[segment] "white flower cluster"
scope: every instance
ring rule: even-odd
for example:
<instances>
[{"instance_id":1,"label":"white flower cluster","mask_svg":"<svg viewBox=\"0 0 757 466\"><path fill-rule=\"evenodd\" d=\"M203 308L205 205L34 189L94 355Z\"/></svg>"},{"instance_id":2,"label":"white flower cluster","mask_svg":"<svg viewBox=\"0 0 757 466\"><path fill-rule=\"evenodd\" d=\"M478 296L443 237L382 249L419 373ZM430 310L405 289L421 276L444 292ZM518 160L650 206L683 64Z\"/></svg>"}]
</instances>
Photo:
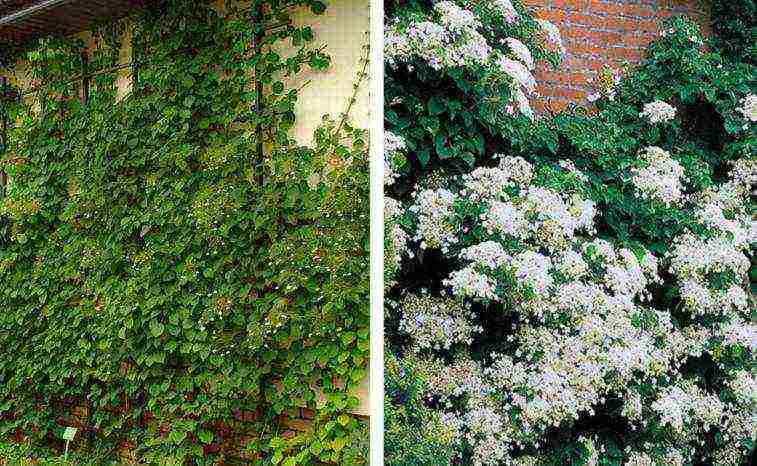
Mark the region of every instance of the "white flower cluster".
<instances>
[{"instance_id":1,"label":"white flower cluster","mask_svg":"<svg viewBox=\"0 0 757 466\"><path fill-rule=\"evenodd\" d=\"M516 38L509 37L503 40L509 49L514 58L524 65L525 65L528 70L533 70L535 66L535 63L530 50L526 45Z\"/></svg>"},{"instance_id":2,"label":"white flower cluster","mask_svg":"<svg viewBox=\"0 0 757 466\"><path fill-rule=\"evenodd\" d=\"M409 236L399 223L399 219L402 215L403 209L399 202L391 198L385 197L384 214L385 223L390 227L389 234L392 244L393 262L394 268L399 267L404 256L412 256L408 249Z\"/></svg>"},{"instance_id":3,"label":"white flower cluster","mask_svg":"<svg viewBox=\"0 0 757 466\"><path fill-rule=\"evenodd\" d=\"M487 3L488 8L497 16L503 18L508 24L514 24L518 22L520 16L510 0L492 0Z\"/></svg>"},{"instance_id":4,"label":"white flower cluster","mask_svg":"<svg viewBox=\"0 0 757 466\"><path fill-rule=\"evenodd\" d=\"M563 44L562 38L558 27L549 21L544 19L537 19L538 24L540 25L546 36L547 42L557 50L561 55L565 55L567 51L566 50Z\"/></svg>"},{"instance_id":5,"label":"white flower cluster","mask_svg":"<svg viewBox=\"0 0 757 466\"><path fill-rule=\"evenodd\" d=\"M392 66L418 58L436 70L460 67L483 66L488 63L493 50L479 30L481 23L472 12L461 8L451 1L440 1L435 4L434 9L438 22L428 21L413 21L409 24L398 23L388 26L385 32L385 57L388 65Z\"/></svg>"},{"instance_id":6,"label":"white flower cluster","mask_svg":"<svg viewBox=\"0 0 757 466\"><path fill-rule=\"evenodd\" d=\"M707 239L697 237L693 235L686 235L679 239L671 252L671 271L679 281L682 300L686 308L695 314L702 315L712 313L729 315L736 311L745 311L749 303L746 293L739 285L746 277L750 264L748 259L734 243L723 237ZM732 276L729 286L719 287L711 283L710 277Z\"/></svg>"},{"instance_id":7,"label":"white flower cluster","mask_svg":"<svg viewBox=\"0 0 757 466\"><path fill-rule=\"evenodd\" d=\"M660 465L671 466L684 466L687 462L688 455L683 451L673 447L668 447L661 452L659 448L656 448L648 443L644 444L645 449L655 451L653 453L631 450L627 451L627 459L624 466L656 466Z\"/></svg>"},{"instance_id":8,"label":"white flower cluster","mask_svg":"<svg viewBox=\"0 0 757 466\"><path fill-rule=\"evenodd\" d=\"M508 264L513 259L504 250L502 246L497 241L486 241L464 249L460 252L459 257L481 267L487 267L493 271Z\"/></svg>"},{"instance_id":9,"label":"white flower cluster","mask_svg":"<svg viewBox=\"0 0 757 466\"><path fill-rule=\"evenodd\" d=\"M632 177L631 181L637 190L637 196L661 203L668 207L679 202L683 195L684 167L666 151L656 146L650 146L641 151L640 166L631 170Z\"/></svg>"},{"instance_id":10,"label":"white flower cluster","mask_svg":"<svg viewBox=\"0 0 757 466\"><path fill-rule=\"evenodd\" d=\"M536 93L536 82L532 74L535 64L532 52L524 42L514 37L504 37L495 48L488 43L484 35L491 20L480 18L481 13L504 19L507 24L516 24L519 20L518 12L509 0L496 0L462 9L457 3L447 0L435 2L432 16L424 19L399 20L387 26L385 34L385 55L387 66L395 68L405 63L412 70L412 60L419 60L438 71L460 68L476 70L485 69L497 72L510 78L512 93L512 101L506 108L509 113L517 111L533 120L534 116L528 97ZM549 43L564 53L559 31L553 23L539 19L539 24Z\"/></svg>"},{"instance_id":11,"label":"white flower cluster","mask_svg":"<svg viewBox=\"0 0 757 466\"><path fill-rule=\"evenodd\" d=\"M594 202L572 193L559 193L547 188L527 187L533 175L533 169L523 158L503 157L498 168L479 168L462 178L463 186L459 193L455 194L445 189L425 190L417 194L415 202L411 210L418 218L418 228L414 239L422 241L421 248L439 248L445 251L457 241L454 223L456 214L453 208L456 200L479 203L482 208L478 219L488 234L513 237L525 241L539 241L554 249L562 248L579 231L593 231L593 220L596 210ZM508 189L516 189L517 195L508 195ZM475 279L475 274L467 273L467 279Z\"/></svg>"},{"instance_id":12,"label":"white flower cluster","mask_svg":"<svg viewBox=\"0 0 757 466\"><path fill-rule=\"evenodd\" d=\"M732 319L738 319L741 312L745 312L749 306L749 297L741 285L748 281L747 275L750 267L750 261L745 253L757 242L757 221L746 209L757 174L757 163L748 159L734 163L731 179L717 189L709 189L695 197L694 217L710 231L707 235L685 234L678 238L669 255L670 270L679 284L682 301L686 309L695 315L722 315Z\"/></svg>"},{"instance_id":13,"label":"white flower cluster","mask_svg":"<svg viewBox=\"0 0 757 466\"><path fill-rule=\"evenodd\" d=\"M412 238L417 241L421 241L420 249L437 248L447 252L448 247L458 241L453 221L455 197L453 193L444 188L435 190L423 190L415 196L415 202L408 210L418 218L418 224L416 233Z\"/></svg>"},{"instance_id":14,"label":"white flower cluster","mask_svg":"<svg viewBox=\"0 0 757 466\"><path fill-rule=\"evenodd\" d=\"M525 64L520 61L511 59L507 57L503 56L498 59L497 63L502 73L510 77L512 81L512 90L514 99L520 113L525 115L532 119L534 115L527 97L530 94L534 94L536 90L536 80Z\"/></svg>"},{"instance_id":15,"label":"white flower cluster","mask_svg":"<svg viewBox=\"0 0 757 466\"><path fill-rule=\"evenodd\" d=\"M640 117L647 119L651 124L663 123L668 122L674 119L676 114L676 109L668 103L660 100L656 100L643 106L643 110L640 114Z\"/></svg>"},{"instance_id":16,"label":"white flower cluster","mask_svg":"<svg viewBox=\"0 0 757 466\"><path fill-rule=\"evenodd\" d=\"M754 373L742 369L735 372L729 384L729 387L736 398L743 403L757 407L757 379Z\"/></svg>"},{"instance_id":17,"label":"white flower cluster","mask_svg":"<svg viewBox=\"0 0 757 466\"><path fill-rule=\"evenodd\" d=\"M660 425L670 427L679 434L684 432L684 425L689 426L688 430L707 431L711 426L719 423L723 416L724 406L716 396L706 394L703 390L692 383L683 381L662 391L658 399L651 405L651 409L660 417ZM698 424L693 429L691 424Z\"/></svg>"},{"instance_id":18,"label":"white flower cluster","mask_svg":"<svg viewBox=\"0 0 757 466\"><path fill-rule=\"evenodd\" d=\"M628 460L623 464L626 466L656 466L654 459L649 455L645 453L639 452L632 452L629 456Z\"/></svg>"},{"instance_id":19,"label":"white flower cluster","mask_svg":"<svg viewBox=\"0 0 757 466\"><path fill-rule=\"evenodd\" d=\"M454 398L466 395L476 400L484 399L492 393L493 389L484 378L483 370L477 361L468 358L456 360L450 366L437 359L430 359L425 370L430 388L429 395L438 397L443 404L451 405Z\"/></svg>"},{"instance_id":20,"label":"white flower cluster","mask_svg":"<svg viewBox=\"0 0 757 466\"><path fill-rule=\"evenodd\" d=\"M704 435L716 429L722 439L711 457L715 464L744 464L747 442L757 440L757 380L749 368L724 369L716 389L703 382L700 376L680 373L686 362L706 355L723 369L732 351L749 361L757 347L757 324L749 322L754 303L747 293L749 262L745 252L757 239L755 224L744 208L757 175L756 164L747 160L734 163L731 179L721 187L696 195L692 218L699 219L705 232L680 236L663 261L641 248L633 250L593 237L595 206L576 190L555 191L534 182L534 168L524 160L505 156L497 168L481 168L449 184L455 188L422 191L416 195L413 233L416 239L443 249L444 256L460 266L444 282L445 292L415 307L434 311L414 311L403 317L403 326L424 349L456 347L453 364L432 357L425 365L428 395L445 405L444 421L460 445L471 451L472 464L484 466L539 464L539 456L522 457L522 451L541 447L552 429L568 427L582 417L591 416L611 399L622 401L620 414L637 430L666 433L666 444L645 444L625 452L627 465L689 464L702 448ZM492 330L481 328L472 311L483 306L517 316L507 327L497 329L510 351L488 354L483 361L463 349L472 334ZM682 326L669 309L651 308L651 285L662 282L661 273L678 282L684 309L694 316L693 323ZM581 437L585 456L598 462L605 450L599 439ZM649 148L648 161L670 156L659 148ZM584 180L571 163L563 162L559 166ZM413 315L423 315L421 323L410 323ZM438 335L448 335L448 343L437 341Z\"/></svg>"},{"instance_id":21,"label":"white flower cluster","mask_svg":"<svg viewBox=\"0 0 757 466\"><path fill-rule=\"evenodd\" d=\"M385 131L384 136L384 186L392 186L400 175L398 171L405 159L404 152L406 148L406 142L402 137L389 131Z\"/></svg>"},{"instance_id":22,"label":"white flower cluster","mask_svg":"<svg viewBox=\"0 0 757 466\"><path fill-rule=\"evenodd\" d=\"M451 1L443 0L436 3L435 8L439 14L442 24L447 28L454 31L462 31L470 29L477 29L481 27L481 23L471 11L463 9Z\"/></svg>"},{"instance_id":23,"label":"white flower cluster","mask_svg":"<svg viewBox=\"0 0 757 466\"><path fill-rule=\"evenodd\" d=\"M741 103L741 107L738 108L738 110L743 116L745 120L749 122L753 122L757 121L757 95L749 94L742 99Z\"/></svg>"},{"instance_id":24,"label":"white flower cluster","mask_svg":"<svg viewBox=\"0 0 757 466\"><path fill-rule=\"evenodd\" d=\"M481 328L471 324L472 318L460 305L451 299L412 294L405 297L400 304L402 315L400 326L400 331L409 335L413 341L413 349L418 352L427 349L448 349L455 344L471 344L473 335L480 332Z\"/></svg>"},{"instance_id":25,"label":"white flower cluster","mask_svg":"<svg viewBox=\"0 0 757 466\"><path fill-rule=\"evenodd\" d=\"M498 297L495 291L496 284L495 280L478 270L474 266L470 266L454 272L442 283L446 286L450 287L453 295L462 298L470 298L477 301L497 301Z\"/></svg>"}]
</instances>

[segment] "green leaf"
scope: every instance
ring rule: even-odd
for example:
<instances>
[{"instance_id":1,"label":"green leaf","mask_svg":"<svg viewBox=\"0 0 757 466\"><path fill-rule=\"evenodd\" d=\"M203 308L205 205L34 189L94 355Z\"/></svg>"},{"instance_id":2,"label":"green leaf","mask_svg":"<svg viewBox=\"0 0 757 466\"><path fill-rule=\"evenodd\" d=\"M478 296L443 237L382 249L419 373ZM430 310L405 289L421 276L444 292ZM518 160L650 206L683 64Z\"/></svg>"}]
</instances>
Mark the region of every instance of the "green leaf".
<instances>
[{"instance_id":1,"label":"green leaf","mask_svg":"<svg viewBox=\"0 0 757 466\"><path fill-rule=\"evenodd\" d=\"M326 8L326 4L321 1L316 1L311 4L311 9L314 14L319 15L325 12Z\"/></svg>"},{"instance_id":2,"label":"green leaf","mask_svg":"<svg viewBox=\"0 0 757 466\"><path fill-rule=\"evenodd\" d=\"M198 438L200 439L202 443L207 444L211 444L214 438L214 434L210 431L204 430L200 430L198 433Z\"/></svg>"},{"instance_id":3,"label":"green leaf","mask_svg":"<svg viewBox=\"0 0 757 466\"><path fill-rule=\"evenodd\" d=\"M445 111L445 107L444 102L440 99L436 97L432 97L428 102L427 106L430 114L435 115L439 115Z\"/></svg>"},{"instance_id":4,"label":"green leaf","mask_svg":"<svg viewBox=\"0 0 757 466\"><path fill-rule=\"evenodd\" d=\"M150 331L153 337L158 337L162 335L164 331L164 325L158 322L157 320L153 319L150 323Z\"/></svg>"},{"instance_id":5,"label":"green leaf","mask_svg":"<svg viewBox=\"0 0 757 466\"><path fill-rule=\"evenodd\" d=\"M417 153L418 160L422 167L423 167L427 166L429 161L430 161L430 151L426 148L420 149Z\"/></svg>"}]
</instances>

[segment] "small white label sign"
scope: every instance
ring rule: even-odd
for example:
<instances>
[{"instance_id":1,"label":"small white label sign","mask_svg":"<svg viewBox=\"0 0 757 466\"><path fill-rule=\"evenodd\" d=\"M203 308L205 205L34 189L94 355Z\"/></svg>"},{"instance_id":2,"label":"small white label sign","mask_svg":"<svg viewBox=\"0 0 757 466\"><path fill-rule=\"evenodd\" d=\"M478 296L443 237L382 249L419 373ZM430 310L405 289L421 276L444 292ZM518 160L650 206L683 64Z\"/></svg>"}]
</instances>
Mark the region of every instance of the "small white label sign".
<instances>
[{"instance_id":1,"label":"small white label sign","mask_svg":"<svg viewBox=\"0 0 757 466\"><path fill-rule=\"evenodd\" d=\"M78 431L78 429L73 427L67 427L64 432L63 435L63 439L68 441L72 441Z\"/></svg>"}]
</instances>

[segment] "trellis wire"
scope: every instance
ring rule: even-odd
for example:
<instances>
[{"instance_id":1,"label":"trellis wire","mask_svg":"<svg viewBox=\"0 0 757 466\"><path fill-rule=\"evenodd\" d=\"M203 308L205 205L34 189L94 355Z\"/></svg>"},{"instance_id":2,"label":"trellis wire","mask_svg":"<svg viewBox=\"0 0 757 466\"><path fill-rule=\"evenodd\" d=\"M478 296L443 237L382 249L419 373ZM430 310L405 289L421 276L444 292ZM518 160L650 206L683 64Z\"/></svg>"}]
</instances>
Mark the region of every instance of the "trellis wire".
<instances>
[{"instance_id":1,"label":"trellis wire","mask_svg":"<svg viewBox=\"0 0 757 466\"><path fill-rule=\"evenodd\" d=\"M0 117L2 121L0 129L0 154L7 151L7 136L9 123L5 105L10 100L21 100L27 96L35 94L51 86L81 82L81 98L82 104L87 105L89 101L89 94L92 78L103 75L117 72L128 68L132 69L132 79L135 90L138 85L139 68L144 66L157 64L159 60L146 58L116 65L88 73L89 62L87 52L83 51L80 57L80 74L68 79L54 81L37 86L25 91L17 92L11 95L8 78L4 76L0 77L2 92L0 96ZM255 52L259 54L266 32L290 25L292 21L286 20L255 32L252 45ZM256 165L262 164L264 157L263 132L262 125L258 124L255 129L257 140L256 155ZM262 105L263 85L261 80L256 80L255 92L256 96L255 112L260 115L264 110ZM256 21L263 16L262 3L256 2L255 6L239 11L242 13L255 10L251 20ZM207 42L198 46L189 47L172 52L168 57L212 46L216 42ZM2 197L6 181L6 175L0 171L0 197ZM258 182L263 183L263 175L261 171L258 177ZM172 63L163 63L162 66L170 66Z\"/></svg>"}]
</instances>

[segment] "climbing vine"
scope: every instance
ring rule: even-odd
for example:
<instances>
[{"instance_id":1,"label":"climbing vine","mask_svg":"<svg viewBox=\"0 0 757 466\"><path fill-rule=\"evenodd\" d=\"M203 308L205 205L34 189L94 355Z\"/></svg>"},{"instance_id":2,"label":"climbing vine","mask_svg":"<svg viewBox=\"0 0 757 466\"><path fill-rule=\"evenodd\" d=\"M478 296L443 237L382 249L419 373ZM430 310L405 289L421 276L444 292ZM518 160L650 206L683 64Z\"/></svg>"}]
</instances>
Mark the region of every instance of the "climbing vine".
<instances>
[{"instance_id":1,"label":"climbing vine","mask_svg":"<svg viewBox=\"0 0 757 466\"><path fill-rule=\"evenodd\" d=\"M757 238L754 197L757 106L754 69L746 47L748 2L732 2L732 14L715 18L731 23L730 51L722 34L710 42L692 21L676 17L664 22L641 64L599 73L591 113L574 107L553 115L534 115L524 97L537 85L531 72L535 60L549 60L545 50L561 51L558 28L534 17L517 1L399 0L387 3L386 54L385 215L387 231L385 462L393 466L422 465L742 465L755 463L755 265ZM501 85L491 96L479 92L481 64ZM470 97L486 96L480 105L460 105L461 90L474 91ZM478 140L478 151L465 156L465 144ZM497 118L486 121L485 108L493 109ZM454 86L446 78L455 73Z\"/></svg>"},{"instance_id":2,"label":"climbing vine","mask_svg":"<svg viewBox=\"0 0 757 466\"><path fill-rule=\"evenodd\" d=\"M24 99L16 87L2 105L12 124L1 168L10 179L0 210L0 428L0 434L39 447L61 448L60 433L67 424L81 428L74 447L105 464L127 449L140 461L164 464L231 464L243 457L254 464L338 463L361 422L348 414L359 401L351 394L364 376L368 352L367 135L342 116L339 121L324 119L311 147L298 146L288 135L296 119L297 76L306 69L325 70L330 60L309 26L294 25L290 16L293 8L308 8L318 15L327 7L319 0L230 2L222 13L207 1L168 0L129 19L135 64L132 92L118 100L115 75L96 71L117 65L126 27L121 22L94 31L85 70L92 75L88 100L81 99L79 82L69 79L81 72L82 39L44 38L13 53L27 62L35 93ZM286 426L304 407L315 411L313 426L298 434ZM365 77L363 61L356 88Z\"/></svg>"}]
</instances>

